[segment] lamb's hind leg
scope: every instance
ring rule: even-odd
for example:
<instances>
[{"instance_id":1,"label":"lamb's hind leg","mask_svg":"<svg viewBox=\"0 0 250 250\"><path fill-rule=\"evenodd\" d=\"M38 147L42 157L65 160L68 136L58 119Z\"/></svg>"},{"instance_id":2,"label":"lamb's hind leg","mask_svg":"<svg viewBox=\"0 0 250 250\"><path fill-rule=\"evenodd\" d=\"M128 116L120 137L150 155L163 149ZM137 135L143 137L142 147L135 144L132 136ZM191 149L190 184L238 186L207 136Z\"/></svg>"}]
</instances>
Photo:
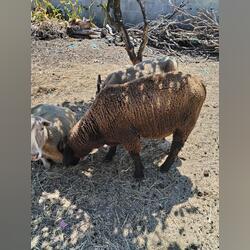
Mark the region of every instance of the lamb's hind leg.
<instances>
[{"instance_id":1,"label":"lamb's hind leg","mask_svg":"<svg viewBox=\"0 0 250 250\"><path fill-rule=\"evenodd\" d=\"M173 135L173 139L168 157L167 158L163 164L161 165L160 170L162 172L168 172L170 168L174 162L185 142L187 138L187 134L177 129L174 133Z\"/></svg>"},{"instance_id":2,"label":"lamb's hind leg","mask_svg":"<svg viewBox=\"0 0 250 250\"><path fill-rule=\"evenodd\" d=\"M111 146L109 149L109 150L104 159L104 162L108 162L112 161L113 158L116 152L117 146Z\"/></svg>"}]
</instances>

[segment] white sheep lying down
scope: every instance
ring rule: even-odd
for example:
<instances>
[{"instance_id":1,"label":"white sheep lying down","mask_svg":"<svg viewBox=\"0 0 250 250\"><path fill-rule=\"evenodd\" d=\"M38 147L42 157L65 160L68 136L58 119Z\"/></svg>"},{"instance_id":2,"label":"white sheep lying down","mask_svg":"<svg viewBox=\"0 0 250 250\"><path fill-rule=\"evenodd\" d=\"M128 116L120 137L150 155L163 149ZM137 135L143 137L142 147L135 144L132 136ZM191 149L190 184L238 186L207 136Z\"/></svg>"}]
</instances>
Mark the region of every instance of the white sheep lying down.
<instances>
[{"instance_id":1,"label":"white sheep lying down","mask_svg":"<svg viewBox=\"0 0 250 250\"><path fill-rule=\"evenodd\" d=\"M45 104L39 104L31 109L31 160L34 161L42 160L45 167L50 167L50 161L58 163L62 163L62 154L58 149L58 145L61 140L66 136L71 128L76 122L76 116L74 112L67 108L53 105Z\"/></svg>"}]
</instances>

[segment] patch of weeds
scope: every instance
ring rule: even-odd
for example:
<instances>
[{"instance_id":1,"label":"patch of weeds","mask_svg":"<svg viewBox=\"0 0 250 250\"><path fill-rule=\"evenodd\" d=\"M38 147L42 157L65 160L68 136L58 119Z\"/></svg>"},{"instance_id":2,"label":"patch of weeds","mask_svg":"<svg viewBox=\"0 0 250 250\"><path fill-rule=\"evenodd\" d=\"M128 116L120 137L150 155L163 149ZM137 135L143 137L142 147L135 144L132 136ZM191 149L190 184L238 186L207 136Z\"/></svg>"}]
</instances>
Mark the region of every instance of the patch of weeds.
<instances>
[{"instance_id":1,"label":"patch of weeds","mask_svg":"<svg viewBox=\"0 0 250 250\"><path fill-rule=\"evenodd\" d=\"M73 0L60 0L60 2L62 5L63 10L65 15L65 18L69 20L70 19L76 19L81 17L82 16L83 16L84 11L88 9L81 3L79 3L79 0L71 1Z\"/></svg>"},{"instance_id":2,"label":"patch of weeds","mask_svg":"<svg viewBox=\"0 0 250 250\"><path fill-rule=\"evenodd\" d=\"M56 6L48 0L35 0L34 3L34 10L32 10L31 15L31 20L34 22L40 22L45 21L49 19L57 19L61 20L62 18L62 12L59 7Z\"/></svg>"}]
</instances>

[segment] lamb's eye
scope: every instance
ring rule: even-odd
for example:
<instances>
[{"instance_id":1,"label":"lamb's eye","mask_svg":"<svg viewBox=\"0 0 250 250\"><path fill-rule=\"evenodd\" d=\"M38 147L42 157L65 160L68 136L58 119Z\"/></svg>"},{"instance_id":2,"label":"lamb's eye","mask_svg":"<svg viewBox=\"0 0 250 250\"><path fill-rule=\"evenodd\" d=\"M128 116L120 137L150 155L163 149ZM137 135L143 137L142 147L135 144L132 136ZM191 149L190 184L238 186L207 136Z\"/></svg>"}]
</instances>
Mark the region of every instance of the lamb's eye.
<instances>
[{"instance_id":1,"label":"lamb's eye","mask_svg":"<svg viewBox=\"0 0 250 250\"><path fill-rule=\"evenodd\" d=\"M41 130L42 131L45 129L42 127Z\"/></svg>"}]
</instances>

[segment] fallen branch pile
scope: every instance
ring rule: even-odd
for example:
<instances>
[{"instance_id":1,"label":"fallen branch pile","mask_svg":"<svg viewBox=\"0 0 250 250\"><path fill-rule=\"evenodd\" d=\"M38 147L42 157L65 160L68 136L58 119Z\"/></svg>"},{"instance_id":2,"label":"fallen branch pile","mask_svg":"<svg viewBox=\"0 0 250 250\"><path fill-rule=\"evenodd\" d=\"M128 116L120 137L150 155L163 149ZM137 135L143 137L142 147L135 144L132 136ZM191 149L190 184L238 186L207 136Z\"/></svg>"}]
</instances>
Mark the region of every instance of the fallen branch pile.
<instances>
[{"instance_id":1,"label":"fallen branch pile","mask_svg":"<svg viewBox=\"0 0 250 250\"><path fill-rule=\"evenodd\" d=\"M113 44L119 46L124 46L128 52L134 63L142 59L142 52L146 44L155 48L162 50L166 53L179 56L179 52L212 57L219 57L219 25L216 17L213 11L209 11L204 9L199 9L194 16L186 8L186 2L183 2L178 6L172 4L173 12L167 15L163 16L156 20L147 21L144 8L139 0L137 0L143 13L143 23L127 29L119 20L122 20L118 1L116 9L115 21L110 18L112 22L116 21L116 25L111 28L108 24L102 28L97 27L86 18L80 19L73 19L68 22L56 22L49 20L40 23L32 22L32 35L37 39L41 39L46 40L60 37L63 38L67 35L71 37L83 39L87 38L92 39L104 38L109 45ZM134 47L139 47L137 56L133 50Z\"/></svg>"},{"instance_id":2,"label":"fallen branch pile","mask_svg":"<svg viewBox=\"0 0 250 250\"><path fill-rule=\"evenodd\" d=\"M82 20L80 19L72 19L69 23L66 31L68 36L75 38L82 38L80 39L89 38L89 39L100 38L105 37L107 33L106 29L99 28L94 25L89 19L83 18Z\"/></svg>"},{"instance_id":3,"label":"fallen branch pile","mask_svg":"<svg viewBox=\"0 0 250 250\"><path fill-rule=\"evenodd\" d=\"M175 53L176 51L189 52L193 54L205 55L212 56L219 56L219 25L215 16L213 12L201 9L198 10L196 15L192 15L181 7L175 7L173 14L168 16L161 16L160 19L149 22L148 39L148 45L156 48L165 50L170 53ZM129 29L129 34L134 37L140 37L142 33L142 29L143 25L141 23L135 27Z\"/></svg>"}]
</instances>

